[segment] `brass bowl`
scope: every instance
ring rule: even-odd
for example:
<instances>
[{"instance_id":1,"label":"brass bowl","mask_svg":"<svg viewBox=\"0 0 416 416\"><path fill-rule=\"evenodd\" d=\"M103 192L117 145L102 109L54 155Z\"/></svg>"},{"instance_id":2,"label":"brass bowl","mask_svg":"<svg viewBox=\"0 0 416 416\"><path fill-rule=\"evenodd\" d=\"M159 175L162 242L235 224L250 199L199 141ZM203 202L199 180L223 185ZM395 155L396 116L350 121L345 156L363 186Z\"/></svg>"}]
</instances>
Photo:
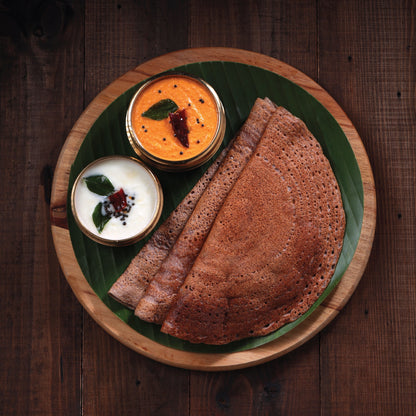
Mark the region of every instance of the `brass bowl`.
<instances>
[{"instance_id":1,"label":"brass bowl","mask_svg":"<svg viewBox=\"0 0 416 416\"><path fill-rule=\"evenodd\" d=\"M83 233L96 242L108 246L124 246L133 244L147 236L154 228L160 218L163 206L163 192L159 180L145 164L135 158L117 155L113 156L103 157L94 161L84 168L75 181L71 193L71 208L77 224ZM106 176L106 165L115 161L120 161L125 164L132 163L138 170L138 176L143 175L143 181L146 183L152 194L150 212L149 218L141 226L136 229L130 230L127 223L126 230L120 231L119 235L125 232L125 236L114 237L102 235L96 228L92 219L92 204L94 199L98 205L100 198L105 200L104 196L91 197L91 202L87 203L81 201L82 193L91 193L83 182L83 179L88 176L88 172L93 172L102 165L102 174ZM90 206L88 214L83 212L81 208L83 203ZM135 210L136 215L140 213ZM128 183L125 185L128 190ZM91 210L91 217L89 213Z\"/></svg>"},{"instance_id":2,"label":"brass bowl","mask_svg":"<svg viewBox=\"0 0 416 416\"><path fill-rule=\"evenodd\" d=\"M148 164L165 171L184 171L196 168L207 162L218 150L224 138L226 126L226 120L224 107L216 92L208 83L201 79L187 74L179 73L170 73L152 78L140 87L133 97L128 108L126 116L126 128L127 136L133 149L141 160ZM146 149L141 142L133 127L132 118L132 112L136 102L140 99L144 91L153 84L165 78L178 77L187 78L200 84L212 98L216 106L217 118L217 126L209 144L198 154L190 158L179 160L171 160L159 157L153 154Z\"/></svg>"}]
</instances>

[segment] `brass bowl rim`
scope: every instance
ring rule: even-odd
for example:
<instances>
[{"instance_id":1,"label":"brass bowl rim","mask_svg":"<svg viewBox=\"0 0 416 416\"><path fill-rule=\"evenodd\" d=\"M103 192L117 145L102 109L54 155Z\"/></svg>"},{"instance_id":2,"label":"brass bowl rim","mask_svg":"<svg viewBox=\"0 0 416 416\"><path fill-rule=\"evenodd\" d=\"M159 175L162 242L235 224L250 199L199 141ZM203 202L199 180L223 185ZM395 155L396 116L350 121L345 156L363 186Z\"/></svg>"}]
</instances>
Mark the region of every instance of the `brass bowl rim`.
<instances>
[{"instance_id":1,"label":"brass bowl rim","mask_svg":"<svg viewBox=\"0 0 416 416\"><path fill-rule=\"evenodd\" d=\"M133 149L141 160L162 170L169 171L181 171L193 169L200 166L206 162L214 155L221 145L225 135L226 124L226 120L224 107L216 91L211 85L201 78L184 72L170 71L171 72L159 74L148 79L136 92L130 101L125 120L127 137ZM203 87L207 89L213 98L217 109L217 124L215 132L208 146L200 153L187 159L177 160L173 160L161 158L149 152L140 142L132 125L132 113L135 102L145 89L154 83L162 79L171 77L178 77L189 78L200 83Z\"/></svg>"},{"instance_id":2,"label":"brass bowl rim","mask_svg":"<svg viewBox=\"0 0 416 416\"><path fill-rule=\"evenodd\" d=\"M71 207L72 213L77 224L81 231L89 238L98 243L109 246L118 247L130 245L139 241L146 237L155 227L160 218L162 212L164 200L162 187L157 177L145 163L134 157L122 155L111 155L98 158L87 165L79 174L74 182L71 192ZM146 226L139 232L129 237L121 239L114 239L101 237L87 228L79 218L75 203L75 194L78 185L87 171L89 169L95 165L109 160L113 160L115 159L130 160L140 165L150 177L155 186L156 192L156 202L154 212L152 218Z\"/></svg>"}]
</instances>

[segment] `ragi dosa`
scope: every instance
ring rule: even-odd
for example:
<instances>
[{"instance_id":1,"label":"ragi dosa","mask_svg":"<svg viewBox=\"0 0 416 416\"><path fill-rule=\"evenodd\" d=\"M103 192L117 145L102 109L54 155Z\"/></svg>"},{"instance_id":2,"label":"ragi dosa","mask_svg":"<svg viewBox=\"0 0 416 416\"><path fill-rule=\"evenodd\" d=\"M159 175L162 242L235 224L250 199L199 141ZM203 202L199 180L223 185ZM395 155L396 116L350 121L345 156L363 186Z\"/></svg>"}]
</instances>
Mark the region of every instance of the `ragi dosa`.
<instances>
[{"instance_id":1,"label":"ragi dosa","mask_svg":"<svg viewBox=\"0 0 416 416\"><path fill-rule=\"evenodd\" d=\"M240 130L224 160L216 172L207 188L196 205L184 228L154 277L148 286L145 294L139 302L135 311L136 316L146 321L156 323L162 323L175 299L177 292L182 284L200 250L222 204L252 154L260 139L270 118L276 107L269 99L257 99L246 121Z\"/></svg>"},{"instance_id":2,"label":"ragi dosa","mask_svg":"<svg viewBox=\"0 0 416 416\"><path fill-rule=\"evenodd\" d=\"M178 293L161 329L165 333L195 343L224 344L243 338L265 335L296 319L308 310L326 288L334 272L342 247L345 224L345 218L340 191L332 169L318 142L308 130L303 122L282 108L278 108L271 120L253 155L228 195L199 254Z\"/></svg>"},{"instance_id":3,"label":"ragi dosa","mask_svg":"<svg viewBox=\"0 0 416 416\"><path fill-rule=\"evenodd\" d=\"M228 150L228 146L220 154L182 201L157 230L134 258L126 269L112 286L109 291L109 295L127 307L134 310L145 292L148 286L182 230L186 222L193 211L197 202L224 158Z\"/></svg>"}]
</instances>

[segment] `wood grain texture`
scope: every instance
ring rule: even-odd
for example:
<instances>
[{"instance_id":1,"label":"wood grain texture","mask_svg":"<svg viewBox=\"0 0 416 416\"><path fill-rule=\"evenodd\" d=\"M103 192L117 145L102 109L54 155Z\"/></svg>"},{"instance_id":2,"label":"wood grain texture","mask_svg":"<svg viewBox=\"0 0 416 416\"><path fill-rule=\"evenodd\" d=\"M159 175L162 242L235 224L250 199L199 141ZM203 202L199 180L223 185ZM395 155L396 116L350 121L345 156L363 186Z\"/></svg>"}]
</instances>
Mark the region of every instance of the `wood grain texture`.
<instances>
[{"instance_id":1,"label":"wood grain texture","mask_svg":"<svg viewBox=\"0 0 416 416\"><path fill-rule=\"evenodd\" d=\"M226 372L207 373L203 372L193 372L191 380L191 398L190 415L196 414L203 416L214 415L276 415L297 414L306 416L319 414L320 405L319 394L319 373L315 364L319 359L319 340L316 336L311 342L286 355L284 359L276 360L251 368ZM302 397L302 401L295 399Z\"/></svg>"},{"instance_id":2,"label":"wood grain texture","mask_svg":"<svg viewBox=\"0 0 416 416\"><path fill-rule=\"evenodd\" d=\"M348 1L230 0L139 1L65 0L4 1L0 5L0 178L11 203L1 205L0 262L0 308L3 318L0 324L0 413L6 415L50 414L201 415L416 415L415 243L416 116L415 112L416 66L415 0L396 2L389 0ZM222 46L252 50L281 60L304 72L330 92L352 120L363 141L373 168L378 200L377 230L370 260L358 287L337 318L313 339L282 357L251 368L217 373L175 369L152 360L125 347L100 328L80 306L59 269L49 232L48 211L51 179L60 149L77 118L94 97L114 80L144 61L172 51L205 46ZM58 206L53 215L59 229L65 224L65 211ZM19 218L4 224L4 218Z\"/></svg>"},{"instance_id":3,"label":"wood grain texture","mask_svg":"<svg viewBox=\"0 0 416 416\"><path fill-rule=\"evenodd\" d=\"M322 396L323 415L339 414L341 408L354 415L382 414L409 415L416 413L416 375L415 368L416 310L407 306L416 303L415 266L416 245L414 235L416 229L415 206L416 115L414 111L416 55L415 51L416 25L416 3L385 1L380 3L380 7L369 7L365 3L357 3L354 11L346 7L348 2L339 2L336 7L326 1L319 12L322 17L320 40L320 75L324 84L349 114L360 133L372 162L379 202L377 233L372 256L363 279L349 306L337 320L339 331L329 327L321 338ZM344 374L344 386L332 369L336 361L338 373ZM334 33L331 38L326 33Z\"/></svg>"},{"instance_id":4,"label":"wood grain texture","mask_svg":"<svg viewBox=\"0 0 416 416\"><path fill-rule=\"evenodd\" d=\"M78 64L84 55L81 35L83 31L82 4L75 0L70 8L53 1L33 1L22 11L18 2L1 8L2 27L0 41L1 128L0 155L2 194L7 196L0 208L2 223L0 237L1 277L0 281L1 345L0 383L2 387L0 403L0 414L78 414L80 409L81 341L82 311L61 273L55 255L50 231L49 214L50 191L54 164L68 131L83 108L83 84L82 80L83 66ZM72 92L65 102L60 99L70 87Z\"/></svg>"}]
</instances>

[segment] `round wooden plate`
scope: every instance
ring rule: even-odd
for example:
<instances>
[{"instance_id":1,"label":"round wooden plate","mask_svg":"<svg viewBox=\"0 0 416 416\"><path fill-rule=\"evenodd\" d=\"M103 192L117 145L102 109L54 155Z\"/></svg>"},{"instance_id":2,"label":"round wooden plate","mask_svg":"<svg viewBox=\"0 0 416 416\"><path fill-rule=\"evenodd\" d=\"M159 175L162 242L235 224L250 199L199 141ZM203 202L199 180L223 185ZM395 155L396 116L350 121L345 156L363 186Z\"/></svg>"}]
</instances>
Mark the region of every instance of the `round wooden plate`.
<instances>
[{"instance_id":1,"label":"round wooden plate","mask_svg":"<svg viewBox=\"0 0 416 416\"><path fill-rule=\"evenodd\" d=\"M260 54L243 50L227 48L200 48L173 52L148 61L122 76L101 92L85 110L71 131L62 149L55 171L51 199L51 223L53 239L60 264L66 278L79 301L99 325L126 346L146 356L163 363L184 368L210 371L229 370L251 366L274 359L296 348L311 338L321 330L335 317L350 298L360 280L366 266L370 253L374 236L376 220L376 198L374 181L370 164L364 147L357 132L349 119L337 103L317 84L303 73L280 61ZM140 334L123 321L106 306L93 290L85 278L78 264L72 245L68 228L66 207L70 168L86 135L101 113L121 94L138 83L153 75L181 65L203 61L228 61L252 65L274 72L292 81L310 93L331 113L343 130L355 155L361 173L364 195L364 207L361 233L354 256L340 282L331 293L308 318L286 334L264 345L246 351L227 353L200 353L178 350L157 343Z\"/></svg>"}]
</instances>

